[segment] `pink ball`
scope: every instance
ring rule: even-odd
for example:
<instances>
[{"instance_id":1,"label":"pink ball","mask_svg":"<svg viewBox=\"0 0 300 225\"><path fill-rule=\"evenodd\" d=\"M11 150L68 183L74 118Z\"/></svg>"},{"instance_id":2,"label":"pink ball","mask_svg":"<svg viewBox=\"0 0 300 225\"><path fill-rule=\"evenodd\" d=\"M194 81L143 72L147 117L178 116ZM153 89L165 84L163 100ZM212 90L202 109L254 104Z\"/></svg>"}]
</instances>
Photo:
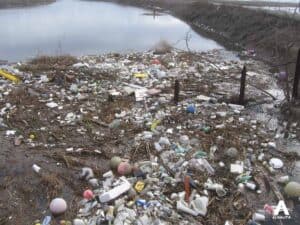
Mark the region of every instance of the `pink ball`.
<instances>
[{"instance_id":1,"label":"pink ball","mask_svg":"<svg viewBox=\"0 0 300 225\"><path fill-rule=\"evenodd\" d=\"M61 198L56 198L52 200L49 207L52 214L57 215L64 213L67 209L67 204L65 200Z\"/></svg>"},{"instance_id":2,"label":"pink ball","mask_svg":"<svg viewBox=\"0 0 300 225\"><path fill-rule=\"evenodd\" d=\"M152 62L152 64L156 64L157 65L161 64L159 60L157 59L153 59Z\"/></svg>"},{"instance_id":3,"label":"pink ball","mask_svg":"<svg viewBox=\"0 0 300 225\"><path fill-rule=\"evenodd\" d=\"M84 191L83 196L85 199L89 200L93 199L94 195L92 191L93 190L88 189Z\"/></svg>"},{"instance_id":4,"label":"pink ball","mask_svg":"<svg viewBox=\"0 0 300 225\"><path fill-rule=\"evenodd\" d=\"M128 175L132 172L132 168L130 164L126 162L121 162L118 167L118 173L121 175Z\"/></svg>"},{"instance_id":5,"label":"pink ball","mask_svg":"<svg viewBox=\"0 0 300 225\"><path fill-rule=\"evenodd\" d=\"M278 79L282 81L286 80L287 78L287 73L285 71L281 71L278 75Z\"/></svg>"}]
</instances>

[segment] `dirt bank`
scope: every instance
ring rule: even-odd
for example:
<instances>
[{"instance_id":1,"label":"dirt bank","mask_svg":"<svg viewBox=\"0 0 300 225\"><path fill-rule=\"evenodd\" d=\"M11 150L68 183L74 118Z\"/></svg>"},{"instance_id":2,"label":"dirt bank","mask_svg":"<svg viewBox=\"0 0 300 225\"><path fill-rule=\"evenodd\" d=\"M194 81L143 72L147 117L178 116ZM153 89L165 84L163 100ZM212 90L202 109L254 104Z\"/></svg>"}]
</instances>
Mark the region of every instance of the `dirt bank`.
<instances>
[{"instance_id":1,"label":"dirt bank","mask_svg":"<svg viewBox=\"0 0 300 225\"><path fill-rule=\"evenodd\" d=\"M1 0L0 3L0 9L3 8L21 7L37 5L46 4L48 4L56 1L54 0Z\"/></svg>"},{"instance_id":2,"label":"dirt bank","mask_svg":"<svg viewBox=\"0 0 300 225\"><path fill-rule=\"evenodd\" d=\"M300 4L293 2L288 2L276 1L278 2L272 1L246 1L222 0L214 0L214 2L219 3L224 3L232 5L236 5L253 6L257 6L264 7L262 6L273 7L296 7Z\"/></svg>"}]
</instances>

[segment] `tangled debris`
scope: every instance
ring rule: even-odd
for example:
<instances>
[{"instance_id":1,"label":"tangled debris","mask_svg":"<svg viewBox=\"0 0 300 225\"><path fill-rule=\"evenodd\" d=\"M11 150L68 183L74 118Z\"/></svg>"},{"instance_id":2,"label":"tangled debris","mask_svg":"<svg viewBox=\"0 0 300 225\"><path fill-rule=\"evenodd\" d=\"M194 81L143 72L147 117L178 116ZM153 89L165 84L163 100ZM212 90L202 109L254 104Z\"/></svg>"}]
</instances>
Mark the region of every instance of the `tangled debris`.
<instances>
[{"instance_id":1,"label":"tangled debris","mask_svg":"<svg viewBox=\"0 0 300 225\"><path fill-rule=\"evenodd\" d=\"M255 224L272 219L272 214L267 213L265 205L275 205L283 199L290 209L299 198L299 167L292 165L299 157L276 144L284 135L284 127L278 126L277 107L282 99L282 93L276 87L276 81L265 65L254 60L240 61L230 61L220 57L219 50L198 54L175 51L157 55L151 52L124 54L110 54L99 56L87 56L76 59L72 57L49 58L43 57L24 64L2 66L3 69L20 77L24 82L16 84L1 78L0 82L0 125L7 139L22 150L35 155L30 161L34 174L30 175L45 191L44 200L39 207L44 212L31 219L31 224L36 219L44 219L43 224L67 223L80 224L203 224L207 225L216 224ZM246 105L238 105L239 81L243 65L247 65ZM51 199L61 197L67 200L68 208L66 214L58 215L55 204L66 204L60 199L53 200L49 212L48 207ZM297 140L297 123L289 127L290 140ZM178 95L174 101L174 86L176 82ZM15 220L8 210L9 220ZM282 185L290 181L294 182L288 186ZM32 191L27 191L31 199ZM45 158L38 160L40 155Z\"/></svg>"}]
</instances>

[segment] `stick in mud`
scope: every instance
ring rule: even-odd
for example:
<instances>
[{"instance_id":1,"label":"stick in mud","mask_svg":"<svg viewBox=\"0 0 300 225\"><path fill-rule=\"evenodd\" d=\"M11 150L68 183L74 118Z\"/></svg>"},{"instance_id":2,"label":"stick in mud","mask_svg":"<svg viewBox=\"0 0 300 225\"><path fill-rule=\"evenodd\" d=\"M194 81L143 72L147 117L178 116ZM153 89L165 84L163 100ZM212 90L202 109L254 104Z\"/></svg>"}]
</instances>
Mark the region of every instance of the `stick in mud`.
<instances>
[{"instance_id":1,"label":"stick in mud","mask_svg":"<svg viewBox=\"0 0 300 225\"><path fill-rule=\"evenodd\" d=\"M300 72L300 50L299 48L298 53L296 64L295 74L293 86L293 91L292 95L293 99L297 99L299 97L298 94L299 94L298 92L299 88Z\"/></svg>"},{"instance_id":2,"label":"stick in mud","mask_svg":"<svg viewBox=\"0 0 300 225\"><path fill-rule=\"evenodd\" d=\"M174 91L174 102L176 105L179 101L179 95L180 89L180 85L178 80L175 80Z\"/></svg>"},{"instance_id":3,"label":"stick in mud","mask_svg":"<svg viewBox=\"0 0 300 225\"><path fill-rule=\"evenodd\" d=\"M242 105L244 104L245 89L246 77L246 66L244 66L242 71L241 74L240 92L239 99L239 104Z\"/></svg>"}]
</instances>

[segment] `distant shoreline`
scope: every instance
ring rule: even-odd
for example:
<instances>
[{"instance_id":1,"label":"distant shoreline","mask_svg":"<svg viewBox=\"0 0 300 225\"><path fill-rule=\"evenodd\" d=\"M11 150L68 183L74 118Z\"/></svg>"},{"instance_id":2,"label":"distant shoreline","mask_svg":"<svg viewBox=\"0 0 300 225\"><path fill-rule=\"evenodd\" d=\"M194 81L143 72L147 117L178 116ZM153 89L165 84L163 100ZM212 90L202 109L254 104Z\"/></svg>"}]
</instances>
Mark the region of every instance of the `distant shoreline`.
<instances>
[{"instance_id":1,"label":"distant shoreline","mask_svg":"<svg viewBox=\"0 0 300 225\"><path fill-rule=\"evenodd\" d=\"M225 3L229 5L244 6L249 6L266 7L296 7L300 4L293 2L288 2L264 1L247 1L229 0L213 0L213 2L218 3Z\"/></svg>"},{"instance_id":2,"label":"distant shoreline","mask_svg":"<svg viewBox=\"0 0 300 225\"><path fill-rule=\"evenodd\" d=\"M0 0L0 9L14 8L25 7L39 5L49 4L54 2L57 0Z\"/></svg>"}]
</instances>

